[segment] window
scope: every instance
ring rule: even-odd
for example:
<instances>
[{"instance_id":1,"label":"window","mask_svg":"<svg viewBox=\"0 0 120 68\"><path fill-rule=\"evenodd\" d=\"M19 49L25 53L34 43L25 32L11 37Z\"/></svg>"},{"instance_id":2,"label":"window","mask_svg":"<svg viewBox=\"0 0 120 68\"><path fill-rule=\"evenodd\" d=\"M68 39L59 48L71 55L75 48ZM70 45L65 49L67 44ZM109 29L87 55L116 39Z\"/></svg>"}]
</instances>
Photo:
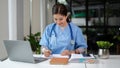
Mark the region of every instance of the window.
<instances>
[{"instance_id":1,"label":"window","mask_svg":"<svg viewBox=\"0 0 120 68\"><path fill-rule=\"evenodd\" d=\"M88 49L88 51L92 52L96 54L97 54L97 47L98 49L96 42L98 40L107 40L111 42L115 43L113 47L111 47L111 52L112 54L116 54L115 48L116 42L113 38L115 35L120 35L120 20L119 22L120 16L120 1L116 0L66 0L67 4L67 7L68 5L71 13L71 20L77 25L81 28L83 29L83 33L87 35Z\"/></svg>"}]
</instances>

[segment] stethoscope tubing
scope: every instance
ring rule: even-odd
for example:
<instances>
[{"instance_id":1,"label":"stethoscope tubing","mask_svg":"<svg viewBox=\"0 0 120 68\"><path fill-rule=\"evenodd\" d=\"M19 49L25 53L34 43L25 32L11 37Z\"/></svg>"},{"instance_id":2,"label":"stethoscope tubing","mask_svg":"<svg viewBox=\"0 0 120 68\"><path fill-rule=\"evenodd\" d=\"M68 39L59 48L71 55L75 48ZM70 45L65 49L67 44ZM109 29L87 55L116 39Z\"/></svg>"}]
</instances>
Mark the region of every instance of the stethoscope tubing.
<instances>
[{"instance_id":1,"label":"stethoscope tubing","mask_svg":"<svg viewBox=\"0 0 120 68\"><path fill-rule=\"evenodd\" d=\"M70 31L71 36L71 40L73 40L73 34L72 29L70 23L68 23L68 24ZM50 34L50 38L52 34L52 31L54 31L55 35L56 38L56 33L54 29L56 25L55 23L54 23L51 30Z\"/></svg>"}]
</instances>

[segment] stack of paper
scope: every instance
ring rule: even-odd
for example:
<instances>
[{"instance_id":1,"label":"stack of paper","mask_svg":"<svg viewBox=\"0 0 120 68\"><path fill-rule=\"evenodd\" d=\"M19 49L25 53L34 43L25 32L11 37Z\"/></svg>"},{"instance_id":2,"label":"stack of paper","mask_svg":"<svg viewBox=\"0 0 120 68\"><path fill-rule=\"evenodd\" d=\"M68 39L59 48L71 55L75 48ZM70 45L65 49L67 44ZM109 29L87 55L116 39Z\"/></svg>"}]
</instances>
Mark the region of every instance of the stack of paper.
<instances>
[{"instance_id":1,"label":"stack of paper","mask_svg":"<svg viewBox=\"0 0 120 68\"><path fill-rule=\"evenodd\" d=\"M95 56L92 54L71 54L71 56L63 56L60 54L53 54L48 57L43 56L45 55L40 56L42 57L50 59L50 64L67 64L68 62L73 63L95 63L96 61ZM65 61L64 62L64 60L65 60ZM59 61L61 62L58 62Z\"/></svg>"},{"instance_id":2,"label":"stack of paper","mask_svg":"<svg viewBox=\"0 0 120 68\"><path fill-rule=\"evenodd\" d=\"M60 54L53 54L48 57L43 56L45 55L41 55L41 57L50 59L54 57L59 58L69 58L69 56L63 56Z\"/></svg>"},{"instance_id":3,"label":"stack of paper","mask_svg":"<svg viewBox=\"0 0 120 68\"><path fill-rule=\"evenodd\" d=\"M92 54L87 55L83 54L72 54L70 60L69 58L69 62L76 63L85 62L91 59L95 59L94 55Z\"/></svg>"}]
</instances>

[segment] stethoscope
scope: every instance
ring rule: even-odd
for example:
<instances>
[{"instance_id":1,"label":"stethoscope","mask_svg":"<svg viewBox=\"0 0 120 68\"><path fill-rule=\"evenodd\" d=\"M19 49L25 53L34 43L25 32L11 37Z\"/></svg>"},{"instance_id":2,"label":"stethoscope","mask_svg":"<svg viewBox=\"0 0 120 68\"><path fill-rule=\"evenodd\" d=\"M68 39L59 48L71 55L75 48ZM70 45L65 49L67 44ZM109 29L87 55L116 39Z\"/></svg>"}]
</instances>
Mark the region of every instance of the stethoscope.
<instances>
[{"instance_id":1,"label":"stethoscope","mask_svg":"<svg viewBox=\"0 0 120 68\"><path fill-rule=\"evenodd\" d=\"M70 40L71 45L75 45L75 42L73 38L73 34L72 29L70 25L70 23L68 23L68 25L70 30L71 38L71 42ZM51 38L52 32L53 30L56 38L56 33L54 29L56 25L56 23L54 23L51 30L50 35Z\"/></svg>"}]
</instances>

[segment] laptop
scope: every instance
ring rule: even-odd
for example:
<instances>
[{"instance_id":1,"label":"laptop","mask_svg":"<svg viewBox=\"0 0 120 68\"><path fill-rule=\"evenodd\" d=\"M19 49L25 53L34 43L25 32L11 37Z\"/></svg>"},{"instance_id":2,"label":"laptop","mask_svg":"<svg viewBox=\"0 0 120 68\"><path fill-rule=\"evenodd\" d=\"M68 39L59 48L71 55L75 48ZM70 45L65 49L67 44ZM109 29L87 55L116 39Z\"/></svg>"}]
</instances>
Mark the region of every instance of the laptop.
<instances>
[{"instance_id":1,"label":"laptop","mask_svg":"<svg viewBox=\"0 0 120 68\"><path fill-rule=\"evenodd\" d=\"M7 59L8 58L6 50L4 46L4 44L3 44L1 45L0 46L0 61L3 61Z\"/></svg>"},{"instance_id":2,"label":"laptop","mask_svg":"<svg viewBox=\"0 0 120 68\"><path fill-rule=\"evenodd\" d=\"M13 61L27 62L30 63L37 63L47 60L47 58L39 57L34 57L33 54L29 41L17 40L4 40L4 44L8 55L8 58Z\"/></svg>"}]
</instances>

